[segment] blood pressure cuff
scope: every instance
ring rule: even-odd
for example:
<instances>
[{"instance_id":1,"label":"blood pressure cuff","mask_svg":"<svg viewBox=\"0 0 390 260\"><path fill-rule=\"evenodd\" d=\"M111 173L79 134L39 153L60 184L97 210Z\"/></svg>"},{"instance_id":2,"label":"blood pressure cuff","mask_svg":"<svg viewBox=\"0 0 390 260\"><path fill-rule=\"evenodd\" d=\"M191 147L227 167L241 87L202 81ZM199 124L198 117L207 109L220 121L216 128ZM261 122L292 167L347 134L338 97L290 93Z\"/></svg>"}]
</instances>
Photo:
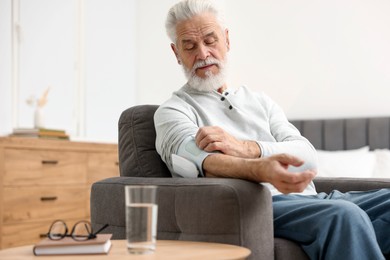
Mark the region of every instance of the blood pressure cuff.
<instances>
[{"instance_id":1,"label":"blood pressure cuff","mask_svg":"<svg viewBox=\"0 0 390 260\"><path fill-rule=\"evenodd\" d=\"M174 170L176 174L182 177L190 177L194 178L199 177L204 177L203 169L202 165L204 160L207 156L211 154L202 150L196 145L194 136L190 136L185 139L180 145L176 155L172 155L172 163Z\"/></svg>"}]
</instances>

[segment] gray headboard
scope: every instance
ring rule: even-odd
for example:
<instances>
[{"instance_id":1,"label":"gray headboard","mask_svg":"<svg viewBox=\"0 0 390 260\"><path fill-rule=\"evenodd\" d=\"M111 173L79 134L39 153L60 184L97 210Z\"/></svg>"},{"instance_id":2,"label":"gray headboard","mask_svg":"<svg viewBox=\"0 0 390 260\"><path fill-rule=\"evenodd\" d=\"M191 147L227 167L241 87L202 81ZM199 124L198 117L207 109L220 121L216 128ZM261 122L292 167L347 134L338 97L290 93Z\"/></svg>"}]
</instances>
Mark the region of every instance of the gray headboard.
<instances>
[{"instance_id":1,"label":"gray headboard","mask_svg":"<svg viewBox=\"0 0 390 260\"><path fill-rule=\"evenodd\" d=\"M155 134L153 117L158 105L141 105L129 108L122 113L118 123L119 129L119 138L118 143L120 167L121 176L146 177L171 177L168 169L161 159L155 149ZM390 148L390 117L388 118L375 118L316 120L297 120L291 121L300 131L307 138L308 138L317 149L328 150L343 150L354 149L369 145L371 149L384 148Z\"/></svg>"},{"instance_id":2,"label":"gray headboard","mask_svg":"<svg viewBox=\"0 0 390 260\"><path fill-rule=\"evenodd\" d=\"M314 146L317 149L333 151L336 150L347 150L359 148L363 146L369 146L371 150L377 149L390 148L390 117L377 117L375 118L359 118L337 119L307 120L291 120L290 122L296 126L303 136L305 136Z\"/></svg>"}]
</instances>

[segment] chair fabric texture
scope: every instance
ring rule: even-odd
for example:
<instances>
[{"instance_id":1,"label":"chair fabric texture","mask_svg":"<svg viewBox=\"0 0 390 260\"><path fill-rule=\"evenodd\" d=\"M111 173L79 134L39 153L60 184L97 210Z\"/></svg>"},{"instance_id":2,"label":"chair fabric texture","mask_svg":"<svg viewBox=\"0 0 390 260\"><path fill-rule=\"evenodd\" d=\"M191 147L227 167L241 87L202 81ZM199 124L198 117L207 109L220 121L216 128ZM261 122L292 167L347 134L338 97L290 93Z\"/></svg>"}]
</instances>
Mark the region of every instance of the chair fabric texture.
<instances>
[{"instance_id":1,"label":"chair fabric texture","mask_svg":"<svg viewBox=\"0 0 390 260\"><path fill-rule=\"evenodd\" d=\"M155 148L155 143L156 135L153 118L154 113L158 106L154 105L144 105L130 108L123 112L119 120L118 127L119 131L118 136L118 143L120 167L120 176L139 177L172 177L167 167L160 157Z\"/></svg>"},{"instance_id":2,"label":"chair fabric texture","mask_svg":"<svg viewBox=\"0 0 390 260\"><path fill-rule=\"evenodd\" d=\"M155 149L155 131L153 118L157 105L143 105L130 108L123 112L118 122L119 136L118 144L120 167L120 176L99 181L93 184L91 191L91 221L94 231L108 222L109 226L104 232L113 234L113 239L125 239L125 205L124 186L129 185L158 185L158 226L157 239L202 241L226 243L248 247L251 251L250 259L308 259L303 250L294 242L280 238L274 238L273 231L272 200L270 192L264 187L256 183L243 180L223 178L201 178L195 179L173 178ZM354 149L368 144L373 148L390 148L390 120L386 118L362 119L293 121L292 123L319 149L332 150ZM390 187L390 179L316 178L315 183L318 192L329 192L335 189L343 192L353 190L365 190Z\"/></svg>"}]
</instances>

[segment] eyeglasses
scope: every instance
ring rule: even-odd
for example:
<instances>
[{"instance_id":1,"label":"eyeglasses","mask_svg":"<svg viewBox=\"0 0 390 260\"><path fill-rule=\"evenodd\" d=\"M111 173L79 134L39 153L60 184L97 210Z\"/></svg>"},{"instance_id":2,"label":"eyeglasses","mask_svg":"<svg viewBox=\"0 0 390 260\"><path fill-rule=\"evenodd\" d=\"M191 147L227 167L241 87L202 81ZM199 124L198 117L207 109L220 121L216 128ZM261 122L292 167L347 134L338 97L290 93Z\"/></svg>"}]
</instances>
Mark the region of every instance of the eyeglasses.
<instances>
[{"instance_id":1,"label":"eyeglasses","mask_svg":"<svg viewBox=\"0 0 390 260\"><path fill-rule=\"evenodd\" d=\"M90 222L83 220L76 223L73 227L69 235L68 232L68 228L66 224L63 220L55 220L51 225L48 233L47 234L48 238L52 240L60 240L64 238L65 237L73 237L71 238L77 241L83 241L96 238L96 235L110 225L107 224L105 225L96 232L95 233L92 231L92 227Z\"/></svg>"}]
</instances>

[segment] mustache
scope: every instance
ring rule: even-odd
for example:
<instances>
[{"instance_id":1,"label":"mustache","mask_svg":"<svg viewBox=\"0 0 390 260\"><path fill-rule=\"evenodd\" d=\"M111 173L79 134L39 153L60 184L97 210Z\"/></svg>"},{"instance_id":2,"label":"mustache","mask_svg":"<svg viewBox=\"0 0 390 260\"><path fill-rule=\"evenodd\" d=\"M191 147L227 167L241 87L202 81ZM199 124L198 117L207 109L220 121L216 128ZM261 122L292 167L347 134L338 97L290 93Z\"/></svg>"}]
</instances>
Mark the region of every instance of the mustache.
<instances>
[{"instance_id":1,"label":"mustache","mask_svg":"<svg viewBox=\"0 0 390 260\"><path fill-rule=\"evenodd\" d=\"M209 58L205 59L207 60L198 61L195 63L192 69L192 71L194 71L199 68L210 65L218 65L216 66L221 67L221 62L218 60L214 58L209 57Z\"/></svg>"}]
</instances>

